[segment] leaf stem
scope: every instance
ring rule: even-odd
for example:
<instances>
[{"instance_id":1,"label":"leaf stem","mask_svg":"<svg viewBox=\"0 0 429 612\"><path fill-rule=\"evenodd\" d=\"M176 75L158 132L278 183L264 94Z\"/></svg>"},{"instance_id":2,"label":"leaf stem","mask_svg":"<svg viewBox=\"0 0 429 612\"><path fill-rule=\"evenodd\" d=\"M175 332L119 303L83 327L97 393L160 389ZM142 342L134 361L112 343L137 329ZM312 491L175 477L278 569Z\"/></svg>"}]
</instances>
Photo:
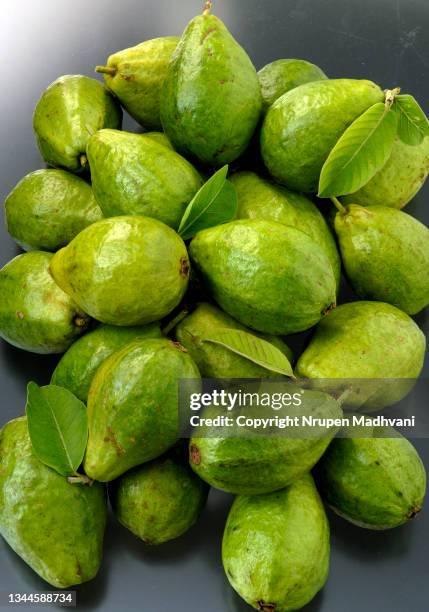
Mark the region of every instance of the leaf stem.
<instances>
[{"instance_id":1,"label":"leaf stem","mask_svg":"<svg viewBox=\"0 0 429 612\"><path fill-rule=\"evenodd\" d=\"M346 211L345 207L344 207L338 199L334 196L333 195L330 199L335 206L339 212L344 214Z\"/></svg>"},{"instance_id":2,"label":"leaf stem","mask_svg":"<svg viewBox=\"0 0 429 612\"><path fill-rule=\"evenodd\" d=\"M351 388L347 388L341 391L343 392L337 397L336 396L337 401L340 405L341 406L346 402L347 398L351 395L352 391L352 389Z\"/></svg>"},{"instance_id":3,"label":"leaf stem","mask_svg":"<svg viewBox=\"0 0 429 612\"><path fill-rule=\"evenodd\" d=\"M207 0L204 5L203 15L209 15L212 8L212 4L213 4L212 0Z\"/></svg>"},{"instance_id":4,"label":"leaf stem","mask_svg":"<svg viewBox=\"0 0 429 612\"><path fill-rule=\"evenodd\" d=\"M188 309L184 309L178 313L162 330L162 334L166 335L176 327L188 314Z\"/></svg>"}]
</instances>

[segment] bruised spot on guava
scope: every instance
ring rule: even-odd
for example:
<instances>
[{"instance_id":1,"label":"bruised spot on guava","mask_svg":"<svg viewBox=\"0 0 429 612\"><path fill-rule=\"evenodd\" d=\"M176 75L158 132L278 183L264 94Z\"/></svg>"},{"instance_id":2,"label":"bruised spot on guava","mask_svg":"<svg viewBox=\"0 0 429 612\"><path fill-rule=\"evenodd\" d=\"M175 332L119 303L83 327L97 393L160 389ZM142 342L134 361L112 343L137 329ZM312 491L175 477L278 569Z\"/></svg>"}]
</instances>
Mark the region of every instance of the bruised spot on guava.
<instances>
[{"instance_id":1,"label":"bruised spot on guava","mask_svg":"<svg viewBox=\"0 0 429 612\"><path fill-rule=\"evenodd\" d=\"M73 320L74 325L77 327L81 328L86 327L87 323L87 321L84 317L77 315L76 315Z\"/></svg>"},{"instance_id":2,"label":"bruised spot on guava","mask_svg":"<svg viewBox=\"0 0 429 612\"><path fill-rule=\"evenodd\" d=\"M331 304L322 311L322 315L325 316L327 315L336 308L336 304L337 303L333 302Z\"/></svg>"},{"instance_id":3,"label":"bruised spot on guava","mask_svg":"<svg viewBox=\"0 0 429 612\"><path fill-rule=\"evenodd\" d=\"M186 353L188 353L188 351L180 342L171 340L170 342L174 347L175 348L181 352Z\"/></svg>"},{"instance_id":4,"label":"bruised spot on guava","mask_svg":"<svg viewBox=\"0 0 429 612\"><path fill-rule=\"evenodd\" d=\"M182 257L180 261L181 266L180 271L180 275L185 278L189 275L190 265L189 267L189 262L186 257Z\"/></svg>"},{"instance_id":5,"label":"bruised spot on guava","mask_svg":"<svg viewBox=\"0 0 429 612\"><path fill-rule=\"evenodd\" d=\"M80 579L81 578L82 578L83 573L82 572L81 563L80 565L79 559L76 558L76 572Z\"/></svg>"},{"instance_id":6,"label":"bruised spot on guava","mask_svg":"<svg viewBox=\"0 0 429 612\"><path fill-rule=\"evenodd\" d=\"M192 444L190 448L190 456L191 462L195 464L195 465L199 465L201 462L201 455L200 450L197 445L193 444Z\"/></svg>"},{"instance_id":7,"label":"bruised spot on guava","mask_svg":"<svg viewBox=\"0 0 429 612\"><path fill-rule=\"evenodd\" d=\"M111 443L114 448L117 455L119 457L124 454L125 454L125 450L118 442L115 434L110 426L108 426L107 429L108 434L104 439L105 442L107 442Z\"/></svg>"},{"instance_id":8,"label":"bruised spot on guava","mask_svg":"<svg viewBox=\"0 0 429 612\"><path fill-rule=\"evenodd\" d=\"M262 612L274 612L276 608L276 604L271 603L267 603L262 600L257 601L258 609Z\"/></svg>"},{"instance_id":9,"label":"bruised spot on guava","mask_svg":"<svg viewBox=\"0 0 429 612\"><path fill-rule=\"evenodd\" d=\"M419 513L421 509L422 508L417 507L415 508L414 508L408 513L407 517L410 521L411 520L416 517Z\"/></svg>"},{"instance_id":10,"label":"bruised spot on guava","mask_svg":"<svg viewBox=\"0 0 429 612\"><path fill-rule=\"evenodd\" d=\"M200 42L201 46L209 36L215 32L217 32L219 28L213 27L211 28L210 28L205 32L201 38Z\"/></svg>"}]
</instances>

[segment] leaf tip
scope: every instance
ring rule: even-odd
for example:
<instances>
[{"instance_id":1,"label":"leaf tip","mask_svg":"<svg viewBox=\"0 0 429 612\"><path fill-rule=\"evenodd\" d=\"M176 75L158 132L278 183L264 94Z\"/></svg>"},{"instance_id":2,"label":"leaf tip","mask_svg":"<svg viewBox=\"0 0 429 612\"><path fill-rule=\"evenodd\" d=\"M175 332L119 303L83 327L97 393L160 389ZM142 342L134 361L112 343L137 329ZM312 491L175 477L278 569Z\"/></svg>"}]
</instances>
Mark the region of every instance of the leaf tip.
<instances>
[{"instance_id":1,"label":"leaf tip","mask_svg":"<svg viewBox=\"0 0 429 612\"><path fill-rule=\"evenodd\" d=\"M29 381L27 385L27 393L28 393L33 389L38 389L40 388L38 384L37 383L33 381Z\"/></svg>"},{"instance_id":2,"label":"leaf tip","mask_svg":"<svg viewBox=\"0 0 429 612\"><path fill-rule=\"evenodd\" d=\"M36 382L32 381L30 381L27 385L27 393L26 400L25 411L28 417L28 410L31 400L33 400L38 396L34 394L38 394L40 391L40 387Z\"/></svg>"}]
</instances>

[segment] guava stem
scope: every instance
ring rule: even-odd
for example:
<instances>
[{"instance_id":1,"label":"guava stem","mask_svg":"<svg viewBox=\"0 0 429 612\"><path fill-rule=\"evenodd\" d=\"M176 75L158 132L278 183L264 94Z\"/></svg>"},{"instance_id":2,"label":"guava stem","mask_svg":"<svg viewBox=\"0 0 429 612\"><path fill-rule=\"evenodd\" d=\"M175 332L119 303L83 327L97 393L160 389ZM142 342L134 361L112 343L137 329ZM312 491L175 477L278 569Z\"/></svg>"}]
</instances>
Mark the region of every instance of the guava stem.
<instances>
[{"instance_id":1,"label":"guava stem","mask_svg":"<svg viewBox=\"0 0 429 612\"><path fill-rule=\"evenodd\" d=\"M166 335L176 327L188 314L188 310L184 309L175 317L162 329L162 334Z\"/></svg>"},{"instance_id":2,"label":"guava stem","mask_svg":"<svg viewBox=\"0 0 429 612\"><path fill-rule=\"evenodd\" d=\"M333 196L333 197L330 198L333 203L339 212L343 213L347 212L345 208L337 198Z\"/></svg>"},{"instance_id":3,"label":"guava stem","mask_svg":"<svg viewBox=\"0 0 429 612\"><path fill-rule=\"evenodd\" d=\"M87 164L87 156L85 154L81 154L79 158L79 161L83 169Z\"/></svg>"},{"instance_id":4,"label":"guava stem","mask_svg":"<svg viewBox=\"0 0 429 612\"><path fill-rule=\"evenodd\" d=\"M117 71L117 69L112 67L104 66L96 66L95 68L95 72L100 73L107 74L112 76L116 75Z\"/></svg>"},{"instance_id":5,"label":"guava stem","mask_svg":"<svg viewBox=\"0 0 429 612\"><path fill-rule=\"evenodd\" d=\"M87 476L83 474L76 473L75 475L67 477L67 481L71 484L81 484L85 485L92 486L93 482L93 480Z\"/></svg>"},{"instance_id":6,"label":"guava stem","mask_svg":"<svg viewBox=\"0 0 429 612\"><path fill-rule=\"evenodd\" d=\"M213 3L212 0L207 0L204 5L203 15L209 15L212 8Z\"/></svg>"}]
</instances>

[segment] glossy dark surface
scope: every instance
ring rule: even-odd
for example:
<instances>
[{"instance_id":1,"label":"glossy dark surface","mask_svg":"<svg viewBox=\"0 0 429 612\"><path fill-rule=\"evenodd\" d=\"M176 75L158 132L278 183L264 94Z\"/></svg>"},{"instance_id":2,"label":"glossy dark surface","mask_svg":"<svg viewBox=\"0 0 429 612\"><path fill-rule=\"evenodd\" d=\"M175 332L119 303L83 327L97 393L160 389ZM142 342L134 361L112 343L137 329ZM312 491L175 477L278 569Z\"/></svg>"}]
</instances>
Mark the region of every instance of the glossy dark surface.
<instances>
[{"instance_id":1,"label":"glossy dark surface","mask_svg":"<svg viewBox=\"0 0 429 612\"><path fill-rule=\"evenodd\" d=\"M69 73L93 74L93 66L103 63L109 53L156 36L180 34L189 19L201 10L201 0L76 0L72 2L53 0L16 0L1 7L0 42L2 49L2 95L0 99L0 192L2 199L24 174L43 166L32 135L32 110L43 89L58 76ZM215 0L216 12L245 47L258 68L275 59L283 57L301 57L318 64L331 77L370 78L384 87L402 86L403 90L414 94L428 113L429 75L429 48L427 44L429 4L424 0ZM78 609L133 612L184 612L190 610L209 612L244 612L251 609L233 593L223 575L220 558L220 543L230 496L211 492L208 506L197 526L181 539L158 548L147 548L112 520L107 533L105 560L97 580L78 588ZM429 596L429 512L428 508L412 524L389 532L362 531L332 516L332 558L330 578L326 588L305 610L312 612L427 612ZM58 358L31 355L0 343L0 373L2 402L0 424L24 412L26 381L47 382ZM50 589L1 542L0 547L0 591L27 592ZM406 210L429 224L428 185ZM0 233L1 266L19 251L1 226ZM416 444L429 467L429 440L420 440ZM429 328L428 315L424 312L416 319L427 332ZM135 124L127 118L125 129L135 129Z\"/></svg>"}]
</instances>

